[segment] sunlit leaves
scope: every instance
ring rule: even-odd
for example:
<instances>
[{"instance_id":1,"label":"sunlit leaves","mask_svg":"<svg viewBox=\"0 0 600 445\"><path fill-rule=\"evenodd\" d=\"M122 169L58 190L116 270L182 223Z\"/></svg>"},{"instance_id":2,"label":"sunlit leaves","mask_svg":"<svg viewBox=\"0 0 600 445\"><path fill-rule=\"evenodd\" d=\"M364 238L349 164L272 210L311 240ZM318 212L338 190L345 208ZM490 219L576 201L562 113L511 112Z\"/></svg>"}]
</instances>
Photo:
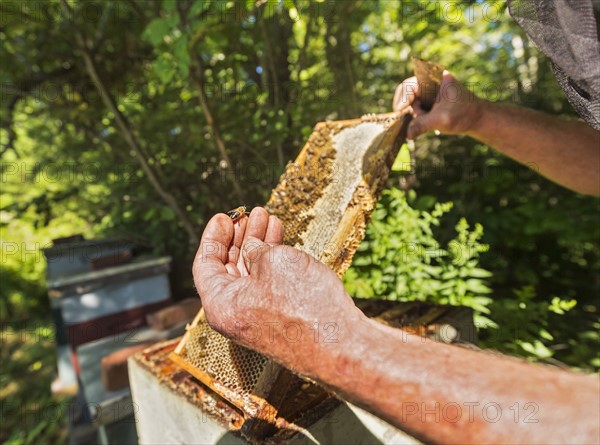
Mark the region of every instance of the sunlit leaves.
<instances>
[{"instance_id":1,"label":"sunlit leaves","mask_svg":"<svg viewBox=\"0 0 600 445\"><path fill-rule=\"evenodd\" d=\"M468 306L481 314L489 314L490 298L484 296L492 292L485 280L492 274L478 266L479 254L487 250L486 246L479 241L483 234L481 226L477 226L472 232L463 218L456 227L456 236L443 248L437 240L433 230L452 207L451 203L425 205L433 210L418 210L409 204L401 191L394 189L385 192L373 216L373 220L367 230L367 237L361 246L350 270L345 279L346 286L351 294L361 297L372 297L408 301L416 300Z\"/></svg>"},{"instance_id":2,"label":"sunlit leaves","mask_svg":"<svg viewBox=\"0 0 600 445\"><path fill-rule=\"evenodd\" d=\"M552 312L561 315L575 307L577 303L577 301L573 299L568 300L564 300L558 297L553 297L551 303L548 308Z\"/></svg>"}]
</instances>

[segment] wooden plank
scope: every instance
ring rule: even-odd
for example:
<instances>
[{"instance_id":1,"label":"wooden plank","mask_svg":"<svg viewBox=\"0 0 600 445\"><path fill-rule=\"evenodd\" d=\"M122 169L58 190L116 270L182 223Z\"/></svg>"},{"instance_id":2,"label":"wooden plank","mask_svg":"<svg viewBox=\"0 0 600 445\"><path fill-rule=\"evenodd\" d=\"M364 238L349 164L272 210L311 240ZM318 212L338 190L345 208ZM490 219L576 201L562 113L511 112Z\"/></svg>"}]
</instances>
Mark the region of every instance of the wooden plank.
<instances>
[{"instance_id":1,"label":"wooden plank","mask_svg":"<svg viewBox=\"0 0 600 445\"><path fill-rule=\"evenodd\" d=\"M146 316L146 320L149 327L156 330L162 331L184 322L192 321L201 308L201 300L197 297L191 297L178 302L161 310L151 313Z\"/></svg>"},{"instance_id":2,"label":"wooden plank","mask_svg":"<svg viewBox=\"0 0 600 445\"><path fill-rule=\"evenodd\" d=\"M103 357L101 361L101 379L104 386L108 391L115 391L129 386L127 363L128 358L132 355L149 347L153 343L144 343L125 348L111 353Z\"/></svg>"}]
</instances>

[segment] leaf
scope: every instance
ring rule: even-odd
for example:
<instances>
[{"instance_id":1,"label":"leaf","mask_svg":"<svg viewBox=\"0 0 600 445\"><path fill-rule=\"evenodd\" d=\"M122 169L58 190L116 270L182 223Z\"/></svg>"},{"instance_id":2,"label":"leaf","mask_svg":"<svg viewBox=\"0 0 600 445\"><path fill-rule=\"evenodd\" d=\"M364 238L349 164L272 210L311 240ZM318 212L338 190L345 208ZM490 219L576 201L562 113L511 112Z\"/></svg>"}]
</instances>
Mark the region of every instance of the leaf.
<instances>
[{"instance_id":1,"label":"leaf","mask_svg":"<svg viewBox=\"0 0 600 445\"><path fill-rule=\"evenodd\" d=\"M183 35L174 42L173 47L173 54L176 60L178 69L180 74L183 78L187 77L189 70L190 60L190 56L188 48L188 41L187 36Z\"/></svg>"},{"instance_id":2,"label":"leaf","mask_svg":"<svg viewBox=\"0 0 600 445\"><path fill-rule=\"evenodd\" d=\"M150 221L154 219L157 212L156 213L156 209L152 208L149 208L144 214L143 219L146 221Z\"/></svg>"},{"instance_id":3,"label":"leaf","mask_svg":"<svg viewBox=\"0 0 600 445\"><path fill-rule=\"evenodd\" d=\"M486 294L491 292L491 289L484 284L481 280L475 279L470 279L466 281L466 289L470 291L475 294Z\"/></svg>"},{"instance_id":4,"label":"leaf","mask_svg":"<svg viewBox=\"0 0 600 445\"><path fill-rule=\"evenodd\" d=\"M466 297L461 303L472 308L478 312L484 314L490 314L491 310L488 307L492 301L490 298L482 297Z\"/></svg>"},{"instance_id":5,"label":"leaf","mask_svg":"<svg viewBox=\"0 0 600 445\"><path fill-rule=\"evenodd\" d=\"M521 347L522 349L536 357L542 359L552 357L553 352L545 346L542 342L538 340L534 340L533 342L529 342L517 341L517 342Z\"/></svg>"},{"instance_id":6,"label":"leaf","mask_svg":"<svg viewBox=\"0 0 600 445\"><path fill-rule=\"evenodd\" d=\"M539 332L540 337L549 341L553 341L554 339L554 338L547 330L542 328Z\"/></svg>"},{"instance_id":7,"label":"leaf","mask_svg":"<svg viewBox=\"0 0 600 445\"><path fill-rule=\"evenodd\" d=\"M487 317L476 313L474 316L474 322L475 326L479 329L498 329L499 325L494 321Z\"/></svg>"},{"instance_id":8,"label":"leaf","mask_svg":"<svg viewBox=\"0 0 600 445\"><path fill-rule=\"evenodd\" d=\"M405 142L401 147L395 160L391 168L392 171L405 172L409 172L411 169L411 158L410 151L407 144Z\"/></svg>"},{"instance_id":9,"label":"leaf","mask_svg":"<svg viewBox=\"0 0 600 445\"><path fill-rule=\"evenodd\" d=\"M473 268L468 271L469 276L470 276L474 278L486 278L491 277L494 275L492 273L484 269L478 268Z\"/></svg>"},{"instance_id":10,"label":"leaf","mask_svg":"<svg viewBox=\"0 0 600 445\"><path fill-rule=\"evenodd\" d=\"M163 84L167 84L171 81L175 74L176 70L173 62L170 55L163 53L154 61L153 68L154 72L159 79Z\"/></svg>"},{"instance_id":11,"label":"leaf","mask_svg":"<svg viewBox=\"0 0 600 445\"><path fill-rule=\"evenodd\" d=\"M166 35L170 33L172 27L177 21L177 17L171 17L167 18L161 18L153 19L146 27L143 33L143 37L155 46L158 46L163 40Z\"/></svg>"},{"instance_id":12,"label":"leaf","mask_svg":"<svg viewBox=\"0 0 600 445\"><path fill-rule=\"evenodd\" d=\"M561 315L572 309L572 308L576 306L577 302L575 299L567 300L563 300L559 297L554 296L552 299L551 303L548 307L548 310L557 314Z\"/></svg>"},{"instance_id":13,"label":"leaf","mask_svg":"<svg viewBox=\"0 0 600 445\"><path fill-rule=\"evenodd\" d=\"M161 219L165 220L170 221L174 220L176 216L173 210L169 207L162 207L161 210Z\"/></svg>"},{"instance_id":14,"label":"leaf","mask_svg":"<svg viewBox=\"0 0 600 445\"><path fill-rule=\"evenodd\" d=\"M425 195L418 198L414 206L414 208L421 210L428 210L430 209L436 204L437 200L435 196L427 195Z\"/></svg>"}]
</instances>

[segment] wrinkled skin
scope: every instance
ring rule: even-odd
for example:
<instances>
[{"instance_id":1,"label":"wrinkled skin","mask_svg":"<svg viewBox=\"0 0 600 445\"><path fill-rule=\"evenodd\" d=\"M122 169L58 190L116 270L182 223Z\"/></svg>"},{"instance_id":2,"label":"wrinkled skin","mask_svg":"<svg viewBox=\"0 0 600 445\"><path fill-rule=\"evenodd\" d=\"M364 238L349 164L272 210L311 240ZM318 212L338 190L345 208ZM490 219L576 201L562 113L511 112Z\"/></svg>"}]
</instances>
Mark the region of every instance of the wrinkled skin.
<instances>
[{"instance_id":1,"label":"wrinkled skin","mask_svg":"<svg viewBox=\"0 0 600 445\"><path fill-rule=\"evenodd\" d=\"M466 134L476 126L482 102L462 84L453 77L448 71L444 71L442 82L436 103L429 113L422 109L419 97L419 87L416 77L411 77L405 80L397 87L393 101L393 111L403 111L410 108L414 117L409 126L407 136L410 140L424 133L435 130L448 134Z\"/></svg>"},{"instance_id":2,"label":"wrinkled skin","mask_svg":"<svg viewBox=\"0 0 600 445\"><path fill-rule=\"evenodd\" d=\"M193 267L195 283L200 294L208 321L214 328L242 344L265 354L292 370L308 376L336 391L339 395L428 442L460 443L590 443L598 439L598 379L438 343L408 334L367 319L355 306L337 277L331 270L308 255L281 243L283 231L280 222L261 208L255 208L250 215L233 222L224 214L215 215L207 225ZM484 408L491 405L503 416L490 421ZM514 421L515 407L520 407L520 417ZM449 415L448 408L460 410Z\"/></svg>"},{"instance_id":3,"label":"wrinkled skin","mask_svg":"<svg viewBox=\"0 0 600 445\"><path fill-rule=\"evenodd\" d=\"M282 245L283 229L279 220L261 208L255 208L250 215L233 222L227 215L219 214L212 218L206 227L194 264L194 277L208 320L212 327L239 342L274 358L301 373L312 374L305 357L322 353L320 346L337 342L351 324L365 317L355 306L335 273L311 256L289 246Z\"/></svg>"},{"instance_id":4,"label":"wrinkled skin","mask_svg":"<svg viewBox=\"0 0 600 445\"><path fill-rule=\"evenodd\" d=\"M414 118L409 125L407 136L410 140L432 130L447 134L461 134L473 137L532 169L554 182L579 193L600 197L600 132L584 122L574 119L568 120L542 112L506 104L493 103L478 97L445 70L437 99L429 113L421 108L416 77L408 78L397 87L393 101L394 112L409 110Z\"/></svg>"},{"instance_id":5,"label":"wrinkled skin","mask_svg":"<svg viewBox=\"0 0 600 445\"><path fill-rule=\"evenodd\" d=\"M263 209L255 208L250 215L234 222L224 214L214 215L205 229L193 267L194 279L208 320L212 327L240 343L265 354L287 367L335 390L339 395L428 442L455 443L593 443L600 437L599 379L592 377L437 343L380 324L367 318L357 309L334 273L310 256L291 247L281 245L283 234L281 223ZM600 194L600 173L598 169L600 133L582 122L567 121L532 110L491 103L469 95L465 87L446 72L435 104L429 113L421 110L416 79L408 79L397 88L393 109L400 111L410 107L414 116L407 135L412 138L433 129L452 134L463 133L474 137L557 182L581 193ZM504 415L491 422L482 407L491 405ZM460 407L459 416L445 415L444 407Z\"/></svg>"}]
</instances>

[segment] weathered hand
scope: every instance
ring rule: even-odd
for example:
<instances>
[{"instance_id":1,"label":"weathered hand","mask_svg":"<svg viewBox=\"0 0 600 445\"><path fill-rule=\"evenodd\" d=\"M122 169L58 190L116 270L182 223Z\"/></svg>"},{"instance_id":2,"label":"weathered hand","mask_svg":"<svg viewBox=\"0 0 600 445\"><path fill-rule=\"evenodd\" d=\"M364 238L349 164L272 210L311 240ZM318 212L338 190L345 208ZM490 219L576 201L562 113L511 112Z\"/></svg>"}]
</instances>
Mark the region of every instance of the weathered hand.
<instances>
[{"instance_id":1,"label":"weathered hand","mask_svg":"<svg viewBox=\"0 0 600 445\"><path fill-rule=\"evenodd\" d=\"M242 344L270 356L295 371L310 374L312 364L325 345L336 342L349 331L352 324L364 316L355 306L336 274L311 256L289 246L281 245L284 231L279 220L261 208L255 208L250 215L234 222L224 214L218 214L211 219L206 227L193 266L195 285L201 297L207 319L213 328Z\"/></svg>"},{"instance_id":2,"label":"weathered hand","mask_svg":"<svg viewBox=\"0 0 600 445\"><path fill-rule=\"evenodd\" d=\"M437 99L431 111L427 112L421 108L419 87L415 76L405 80L397 87L393 101L393 111L402 111L412 106L414 119L410 122L407 138L412 139L424 133L436 129L443 133L452 134L468 134L475 126L480 113L479 108L483 102L467 89L448 72L444 71L443 79Z\"/></svg>"}]
</instances>

